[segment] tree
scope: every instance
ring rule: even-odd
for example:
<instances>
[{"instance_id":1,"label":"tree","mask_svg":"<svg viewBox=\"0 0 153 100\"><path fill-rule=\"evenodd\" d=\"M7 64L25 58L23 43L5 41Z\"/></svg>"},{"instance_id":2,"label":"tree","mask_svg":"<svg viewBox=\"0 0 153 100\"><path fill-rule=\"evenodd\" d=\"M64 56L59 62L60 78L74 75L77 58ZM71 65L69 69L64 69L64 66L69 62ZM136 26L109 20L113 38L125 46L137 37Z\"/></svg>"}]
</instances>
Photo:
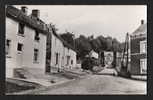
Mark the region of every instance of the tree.
<instances>
[{"instance_id":1,"label":"tree","mask_svg":"<svg viewBox=\"0 0 153 100\"><path fill-rule=\"evenodd\" d=\"M116 38L113 38L112 43L112 50L115 51L119 51L119 47L120 43L118 42Z\"/></svg>"},{"instance_id":2,"label":"tree","mask_svg":"<svg viewBox=\"0 0 153 100\"><path fill-rule=\"evenodd\" d=\"M107 49L107 51L111 51L112 49L112 37L108 36L109 37L106 37Z\"/></svg>"},{"instance_id":3,"label":"tree","mask_svg":"<svg viewBox=\"0 0 153 100\"><path fill-rule=\"evenodd\" d=\"M79 51L78 56L79 57L82 59L86 56L84 55L87 55L92 49L91 45L88 39L88 37L87 39L84 35L80 35L80 37L76 39L75 38L76 49Z\"/></svg>"},{"instance_id":4,"label":"tree","mask_svg":"<svg viewBox=\"0 0 153 100\"><path fill-rule=\"evenodd\" d=\"M73 48L75 44L74 43L74 34L70 33L71 32L67 32L60 35L68 44L70 44Z\"/></svg>"}]
</instances>

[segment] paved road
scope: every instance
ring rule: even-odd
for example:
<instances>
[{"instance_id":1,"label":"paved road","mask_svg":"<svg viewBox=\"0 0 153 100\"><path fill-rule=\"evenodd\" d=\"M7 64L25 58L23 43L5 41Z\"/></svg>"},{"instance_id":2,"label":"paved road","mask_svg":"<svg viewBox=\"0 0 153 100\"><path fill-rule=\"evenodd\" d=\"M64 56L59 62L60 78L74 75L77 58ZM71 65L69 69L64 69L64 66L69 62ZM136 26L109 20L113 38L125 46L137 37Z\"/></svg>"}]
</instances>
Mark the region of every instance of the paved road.
<instances>
[{"instance_id":1,"label":"paved road","mask_svg":"<svg viewBox=\"0 0 153 100\"><path fill-rule=\"evenodd\" d=\"M82 94L80 95L87 94L120 94L146 94L146 82L142 81L132 80L119 77L115 76L107 75L92 75L87 78L86 78L80 80L76 80L62 86L59 86L55 88L51 88L51 87L45 90L40 91L33 94L51 94L49 95L58 94Z\"/></svg>"}]
</instances>

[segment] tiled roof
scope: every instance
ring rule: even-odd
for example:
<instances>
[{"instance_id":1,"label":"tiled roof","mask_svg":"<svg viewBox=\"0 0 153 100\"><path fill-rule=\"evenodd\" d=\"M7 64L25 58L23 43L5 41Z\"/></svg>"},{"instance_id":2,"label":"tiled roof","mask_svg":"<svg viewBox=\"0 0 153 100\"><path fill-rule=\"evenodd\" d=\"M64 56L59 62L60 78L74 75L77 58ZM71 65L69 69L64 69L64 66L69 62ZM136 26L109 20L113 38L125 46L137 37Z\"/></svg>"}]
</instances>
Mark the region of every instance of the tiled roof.
<instances>
[{"instance_id":1,"label":"tiled roof","mask_svg":"<svg viewBox=\"0 0 153 100\"><path fill-rule=\"evenodd\" d=\"M133 35L134 35L147 34L147 24L143 24L139 26L132 34Z\"/></svg>"},{"instance_id":2,"label":"tiled roof","mask_svg":"<svg viewBox=\"0 0 153 100\"><path fill-rule=\"evenodd\" d=\"M47 32L47 27L46 27L44 22L38 18L33 18L35 17L25 15L22 11L12 6L7 6L6 9L6 16L9 17L13 18L15 20L25 23L26 25L39 31L42 33L46 34L48 31Z\"/></svg>"}]
</instances>

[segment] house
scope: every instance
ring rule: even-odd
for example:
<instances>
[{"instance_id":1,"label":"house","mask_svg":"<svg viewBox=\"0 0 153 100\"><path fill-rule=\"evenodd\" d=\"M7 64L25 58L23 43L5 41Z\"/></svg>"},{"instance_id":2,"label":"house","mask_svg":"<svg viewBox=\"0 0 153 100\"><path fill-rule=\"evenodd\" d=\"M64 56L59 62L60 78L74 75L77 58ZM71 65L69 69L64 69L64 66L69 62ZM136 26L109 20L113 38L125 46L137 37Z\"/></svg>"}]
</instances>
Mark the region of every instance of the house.
<instances>
[{"instance_id":1,"label":"house","mask_svg":"<svg viewBox=\"0 0 153 100\"><path fill-rule=\"evenodd\" d=\"M72 69L70 68L76 67L76 52L74 48L67 43L68 42L63 41L64 49L64 64L63 65L67 68Z\"/></svg>"},{"instance_id":2,"label":"house","mask_svg":"<svg viewBox=\"0 0 153 100\"><path fill-rule=\"evenodd\" d=\"M14 77L16 69L21 68L29 68L38 69L42 71L42 73L45 72L46 52L46 45L46 40L47 28L44 26L46 26L42 20L39 18L40 14L39 10L36 9L32 10L32 14L31 15L27 15L27 7L21 7L21 9L18 9L12 6L7 6L6 9L6 40L5 44L6 56L6 77Z\"/></svg>"},{"instance_id":3,"label":"house","mask_svg":"<svg viewBox=\"0 0 153 100\"><path fill-rule=\"evenodd\" d=\"M141 25L131 34L130 39L130 50L131 62L130 73L133 75L146 75L147 73L147 24L143 22L145 21L143 20L141 20Z\"/></svg>"},{"instance_id":4,"label":"house","mask_svg":"<svg viewBox=\"0 0 153 100\"><path fill-rule=\"evenodd\" d=\"M63 69L71 69L71 68L76 66L76 53L74 49L65 41L58 35L52 26L53 25L48 25L49 31L50 36L46 37L49 38L47 42L48 46L48 49L47 53L51 55L47 55L48 57L47 59L49 63L47 64L50 64L46 66L47 72L50 72L59 71Z\"/></svg>"},{"instance_id":5,"label":"house","mask_svg":"<svg viewBox=\"0 0 153 100\"><path fill-rule=\"evenodd\" d=\"M93 50L92 49L89 53L89 57L90 57L93 58L91 57L98 59L99 58L98 53Z\"/></svg>"}]
</instances>

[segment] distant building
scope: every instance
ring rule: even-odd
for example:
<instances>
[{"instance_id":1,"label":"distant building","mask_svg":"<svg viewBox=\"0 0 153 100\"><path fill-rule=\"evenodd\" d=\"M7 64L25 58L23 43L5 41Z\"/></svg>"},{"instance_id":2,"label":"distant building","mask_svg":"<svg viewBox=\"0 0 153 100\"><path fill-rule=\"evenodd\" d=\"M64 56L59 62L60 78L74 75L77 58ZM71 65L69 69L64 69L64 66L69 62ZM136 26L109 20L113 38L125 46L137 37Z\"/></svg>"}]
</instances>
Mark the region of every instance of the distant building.
<instances>
[{"instance_id":1,"label":"distant building","mask_svg":"<svg viewBox=\"0 0 153 100\"><path fill-rule=\"evenodd\" d=\"M5 44L6 56L6 77L14 77L14 73L16 69L20 68L24 68L24 67L28 68L39 69L43 71L41 72L45 72L45 68L46 46L46 38L47 31L44 23L39 17L40 12L37 9L33 10L32 9L32 14L28 16L27 13L27 9L26 7L22 7L21 10L18 9L12 6L7 6L6 9L6 40Z\"/></svg>"},{"instance_id":2,"label":"distant building","mask_svg":"<svg viewBox=\"0 0 153 100\"><path fill-rule=\"evenodd\" d=\"M141 20L141 24L132 34L130 38L130 50L131 62L130 73L136 75L137 75L147 74L147 24L143 22L145 21L143 20Z\"/></svg>"},{"instance_id":3,"label":"distant building","mask_svg":"<svg viewBox=\"0 0 153 100\"><path fill-rule=\"evenodd\" d=\"M89 57L90 57L93 58L91 57L98 59L99 57L98 58L98 53L93 50L92 49L89 53Z\"/></svg>"}]
</instances>

